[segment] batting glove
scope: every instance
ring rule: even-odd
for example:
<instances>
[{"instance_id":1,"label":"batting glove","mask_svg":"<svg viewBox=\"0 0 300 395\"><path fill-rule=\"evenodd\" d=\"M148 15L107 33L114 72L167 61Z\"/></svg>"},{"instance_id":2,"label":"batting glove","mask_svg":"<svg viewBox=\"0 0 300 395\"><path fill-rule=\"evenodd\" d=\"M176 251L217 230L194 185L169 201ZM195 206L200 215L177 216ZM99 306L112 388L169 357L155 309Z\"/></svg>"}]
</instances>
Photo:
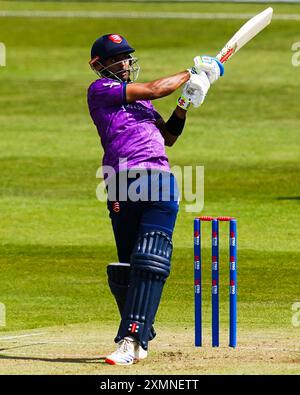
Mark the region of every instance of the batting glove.
<instances>
[{"instance_id":1,"label":"batting glove","mask_svg":"<svg viewBox=\"0 0 300 395\"><path fill-rule=\"evenodd\" d=\"M188 69L191 75L192 74L199 74L203 71L206 73L211 84L215 83L219 78L219 77L224 75L224 66L218 59L208 56L196 56L194 59L194 65L195 66L190 69Z\"/></svg>"},{"instance_id":2,"label":"batting glove","mask_svg":"<svg viewBox=\"0 0 300 395\"><path fill-rule=\"evenodd\" d=\"M192 103L195 108L200 107L203 102L210 87L210 83L208 78L205 72L201 72L201 75L196 74L192 74L189 80L184 85L181 96L178 98L177 103L178 106L185 110L187 110Z\"/></svg>"}]
</instances>

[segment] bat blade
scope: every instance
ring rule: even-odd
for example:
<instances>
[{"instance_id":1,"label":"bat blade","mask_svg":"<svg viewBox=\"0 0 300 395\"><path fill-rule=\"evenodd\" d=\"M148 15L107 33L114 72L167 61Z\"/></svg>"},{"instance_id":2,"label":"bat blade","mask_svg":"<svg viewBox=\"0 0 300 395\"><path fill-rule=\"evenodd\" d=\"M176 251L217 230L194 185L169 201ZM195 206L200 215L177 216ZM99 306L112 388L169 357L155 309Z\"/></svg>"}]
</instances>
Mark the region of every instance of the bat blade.
<instances>
[{"instance_id":1,"label":"bat blade","mask_svg":"<svg viewBox=\"0 0 300 395\"><path fill-rule=\"evenodd\" d=\"M253 17L244 24L234 35L226 44L216 57L220 62L225 63L229 59L240 49L268 25L271 21L273 13L273 7L269 7Z\"/></svg>"}]
</instances>

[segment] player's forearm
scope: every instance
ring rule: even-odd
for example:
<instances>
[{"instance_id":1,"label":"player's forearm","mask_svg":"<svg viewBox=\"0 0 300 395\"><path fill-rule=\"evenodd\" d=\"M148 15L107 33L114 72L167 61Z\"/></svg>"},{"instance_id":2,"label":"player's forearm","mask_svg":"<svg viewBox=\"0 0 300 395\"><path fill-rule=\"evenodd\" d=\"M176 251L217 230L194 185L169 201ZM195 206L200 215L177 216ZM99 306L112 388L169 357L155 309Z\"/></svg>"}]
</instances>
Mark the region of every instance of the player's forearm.
<instances>
[{"instance_id":1,"label":"player's forearm","mask_svg":"<svg viewBox=\"0 0 300 395\"><path fill-rule=\"evenodd\" d=\"M145 83L136 83L128 84L126 88L126 96L127 102L130 102L143 99L146 100L152 100L164 97L169 95L172 93L182 85L189 80L190 76L189 72L186 70L177 74L167 77L162 78L151 82Z\"/></svg>"},{"instance_id":2,"label":"player's forearm","mask_svg":"<svg viewBox=\"0 0 300 395\"><path fill-rule=\"evenodd\" d=\"M178 74L160 79L149 83L150 84L150 88L152 91L152 98L150 99L155 99L169 95L179 88L182 85L189 80L190 76L189 72L187 70Z\"/></svg>"}]
</instances>

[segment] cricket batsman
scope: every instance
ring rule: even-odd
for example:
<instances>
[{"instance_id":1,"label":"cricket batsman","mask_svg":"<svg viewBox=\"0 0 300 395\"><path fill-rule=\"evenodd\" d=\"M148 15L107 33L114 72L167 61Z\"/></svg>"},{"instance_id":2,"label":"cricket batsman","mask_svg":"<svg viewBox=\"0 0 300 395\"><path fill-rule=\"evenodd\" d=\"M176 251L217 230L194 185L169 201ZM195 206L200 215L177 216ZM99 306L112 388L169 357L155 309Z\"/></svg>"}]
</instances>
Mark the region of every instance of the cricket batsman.
<instances>
[{"instance_id":1,"label":"cricket batsman","mask_svg":"<svg viewBox=\"0 0 300 395\"><path fill-rule=\"evenodd\" d=\"M178 211L179 199L175 177L171 172L165 148L174 144L183 131L187 112L191 105L198 108L203 103L210 87L224 72L223 66L217 59L207 56L196 56L192 67L173 75L142 83L136 82L140 68L133 54L135 50L124 37L118 34L105 34L94 42L91 49L90 65L99 78L91 84L88 90L88 104L91 117L97 129L104 152L102 168L109 167L115 170L115 175L104 176L108 190L107 204L115 239L119 262L107 265L108 283L122 317L114 340L117 344L116 350L106 357L106 363L114 365L130 365L147 357L148 351L148 342L156 336L153 325L160 301L164 285L170 273L173 246L172 237ZM169 95L182 86L182 91L168 120L164 120L154 107L152 101ZM116 193L111 197L108 191L113 182L116 187ZM136 200L136 191L134 186L138 184L140 198Z\"/></svg>"}]
</instances>

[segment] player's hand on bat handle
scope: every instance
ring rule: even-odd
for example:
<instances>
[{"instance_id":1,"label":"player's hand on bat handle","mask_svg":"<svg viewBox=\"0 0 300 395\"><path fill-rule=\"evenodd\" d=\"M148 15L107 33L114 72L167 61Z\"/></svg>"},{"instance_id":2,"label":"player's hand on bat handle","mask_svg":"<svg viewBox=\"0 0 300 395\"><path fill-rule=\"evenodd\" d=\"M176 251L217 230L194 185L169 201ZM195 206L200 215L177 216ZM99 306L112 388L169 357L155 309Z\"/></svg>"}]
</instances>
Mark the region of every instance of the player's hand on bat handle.
<instances>
[{"instance_id":1,"label":"player's hand on bat handle","mask_svg":"<svg viewBox=\"0 0 300 395\"><path fill-rule=\"evenodd\" d=\"M181 109L187 110L192 103L195 108L200 106L203 102L210 87L210 83L206 73L202 72L199 74L191 74L189 81L184 84L181 96L177 99L177 104Z\"/></svg>"},{"instance_id":2,"label":"player's hand on bat handle","mask_svg":"<svg viewBox=\"0 0 300 395\"><path fill-rule=\"evenodd\" d=\"M219 77L224 75L224 65L217 59L213 57L208 56L204 55L206 56L196 56L194 59L194 68L193 66L191 70L190 68L190 73L195 73L199 74L203 71L206 73L211 84L215 83L219 78Z\"/></svg>"}]
</instances>

